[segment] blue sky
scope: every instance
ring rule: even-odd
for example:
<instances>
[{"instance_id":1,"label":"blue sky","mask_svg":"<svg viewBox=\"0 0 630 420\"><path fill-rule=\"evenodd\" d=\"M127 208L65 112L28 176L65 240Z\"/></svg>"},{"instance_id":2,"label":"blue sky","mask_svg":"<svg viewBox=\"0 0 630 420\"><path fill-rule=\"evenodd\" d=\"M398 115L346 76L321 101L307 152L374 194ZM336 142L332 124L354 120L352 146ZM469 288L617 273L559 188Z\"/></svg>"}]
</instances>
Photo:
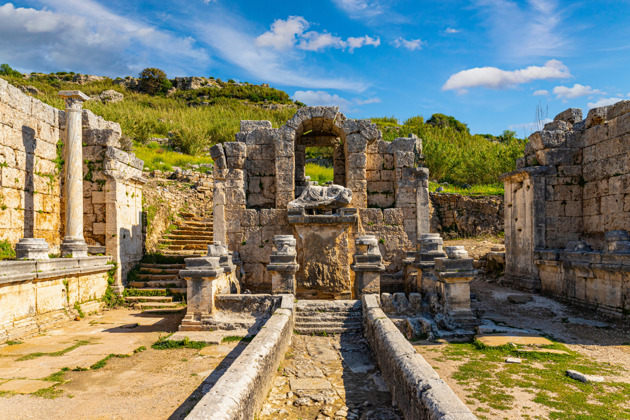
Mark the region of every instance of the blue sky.
<instances>
[{"instance_id":1,"label":"blue sky","mask_svg":"<svg viewBox=\"0 0 630 420\"><path fill-rule=\"evenodd\" d=\"M506 129L513 129L521 136L531 133L538 104L550 118L570 106L584 109L630 98L630 1L490 0L455 1L371 0L239 1L233 0L201 0L141 1L53 0L0 3L0 61L22 71L67 71L110 76L137 75L144 67L160 67L171 77L193 75L269 84L310 105L339 105L350 118L394 116L402 120L414 115L449 114L468 124L473 132L499 134Z\"/></svg>"}]
</instances>

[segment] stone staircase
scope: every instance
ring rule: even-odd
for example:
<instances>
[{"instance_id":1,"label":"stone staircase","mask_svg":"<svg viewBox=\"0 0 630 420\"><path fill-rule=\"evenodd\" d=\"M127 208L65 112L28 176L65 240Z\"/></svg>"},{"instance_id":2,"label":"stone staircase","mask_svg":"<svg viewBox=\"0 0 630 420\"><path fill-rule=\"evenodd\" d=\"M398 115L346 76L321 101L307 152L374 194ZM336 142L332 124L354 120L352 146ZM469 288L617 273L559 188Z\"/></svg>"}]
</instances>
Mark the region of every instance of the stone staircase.
<instances>
[{"instance_id":1,"label":"stone staircase","mask_svg":"<svg viewBox=\"0 0 630 420\"><path fill-rule=\"evenodd\" d=\"M297 304L297 308L295 324L295 332L301 334L310 335L315 334L319 335L326 334L358 333L362 332L363 327L362 322L362 308L360 300L300 300Z\"/></svg>"},{"instance_id":2,"label":"stone staircase","mask_svg":"<svg viewBox=\"0 0 630 420\"><path fill-rule=\"evenodd\" d=\"M186 284L185 280L179 278L178 271L186 266L183 264L152 264L142 263L136 275L134 280L127 283L129 288L137 289L141 293L147 294L142 296L126 296L124 301L136 308L145 309L166 309L178 307L181 303L173 300L173 296L166 296L166 292L178 293L186 295Z\"/></svg>"},{"instance_id":3,"label":"stone staircase","mask_svg":"<svg viewBox=\"0 0 630 420\"><path fill-rule=\"evenodd\" d=\"M213 222L212 215L201 216L193 213L181 213L184 221L179 224L175 230L165 235L158 243L158 248L165 250L169 254L194 254L205 253L208 245L213 243Z\"/></svg>"}]
</instances>

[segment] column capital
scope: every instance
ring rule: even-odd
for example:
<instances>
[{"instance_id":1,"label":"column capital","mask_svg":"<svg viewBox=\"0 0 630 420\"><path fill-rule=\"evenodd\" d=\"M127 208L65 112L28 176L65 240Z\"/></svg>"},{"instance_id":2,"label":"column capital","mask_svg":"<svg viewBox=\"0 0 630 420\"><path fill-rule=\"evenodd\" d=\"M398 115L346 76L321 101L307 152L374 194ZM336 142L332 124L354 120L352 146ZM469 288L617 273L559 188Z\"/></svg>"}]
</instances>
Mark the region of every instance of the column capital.
<instances>
[{"instance_id":1,"label":"column capital","mask_svg":"<svg viewBox=\"0 0 630 420\"><path fill-rule=\"evenodd\" d=\"M79 90L65 90L63 91L59 91L58 95L63 98L66 104L67 109L81 109L83 102L88 100L91 98Z\"/></svg>"}]
</instances>

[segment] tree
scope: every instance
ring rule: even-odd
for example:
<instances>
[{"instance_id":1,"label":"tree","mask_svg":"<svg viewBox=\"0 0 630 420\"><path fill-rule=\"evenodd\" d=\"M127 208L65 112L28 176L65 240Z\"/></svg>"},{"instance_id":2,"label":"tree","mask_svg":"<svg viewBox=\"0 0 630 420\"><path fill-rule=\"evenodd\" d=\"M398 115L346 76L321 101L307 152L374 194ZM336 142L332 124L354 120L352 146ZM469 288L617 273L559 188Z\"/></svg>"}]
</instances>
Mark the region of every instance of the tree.
<instances>
[{"instance_id":1,"label":"tree","mask_svg":"<svg viewBox=\"0 0 630 420\"><path fill-rule=\"evenodd\" d=\"M470 133L469 129L466 124L463 123L454 118L455 117L437 113L439 114L433 114L429 120L428 119L426 123L430 125L441 127L450 127L462 133Z\"/></svg>"},{"instance_id":2,"label":"tree","mask_svg":"<svg viewBox=\"0 0 630 420\"><path fill-rule=\"evenodd\" d=\"M23 76L20 72L13 69L7 64L4 64L0 65L0 75L11 76L21 78L23 78Z\"/></svg>"},{"instance_id":3,"label":"tree","mask_svg":"<svg viewBox=\"0 0 630 420\"><path fill-rule=\"evenodd\" d=\"M145 68L140 74L140 87L141 91L151 95L155 95L160 92L164 90L165 86L170 83L167 79L166 73L160 69L156 68Z\"/></svg>"}]
</instances>

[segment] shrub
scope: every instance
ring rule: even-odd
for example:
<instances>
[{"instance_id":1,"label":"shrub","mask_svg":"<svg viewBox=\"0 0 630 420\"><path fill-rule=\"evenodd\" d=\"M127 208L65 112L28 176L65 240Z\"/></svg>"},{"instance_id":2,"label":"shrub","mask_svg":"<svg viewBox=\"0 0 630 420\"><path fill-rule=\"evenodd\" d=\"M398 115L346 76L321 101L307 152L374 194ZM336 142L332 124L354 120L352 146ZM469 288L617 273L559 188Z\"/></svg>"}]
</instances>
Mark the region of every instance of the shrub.
<instances>
[{"instance_id":1,"label":"shrub","mask_svg":"<svg viewBox=\"0 0 630 420\"><path fill-rule=\"evenodd\" d=\"M7 64L6 63L1 65L0 66L0 75L16 77L19 78L23 78L23 75L19 72L13 69Z\"/></svg>"},{"instance_id":2,"label":"shrub","mask_svg":"<svg viewBox=\"0 0 630 420\"><path fill-rule=\"evenodd\" d=\"M164 89L165 85L165 82L168 82L165 72L160 69L156 68L146 68L139 73L140 79L140 87L141 91L151 95L155 95Z\"/></svg>"}]
</instances>

